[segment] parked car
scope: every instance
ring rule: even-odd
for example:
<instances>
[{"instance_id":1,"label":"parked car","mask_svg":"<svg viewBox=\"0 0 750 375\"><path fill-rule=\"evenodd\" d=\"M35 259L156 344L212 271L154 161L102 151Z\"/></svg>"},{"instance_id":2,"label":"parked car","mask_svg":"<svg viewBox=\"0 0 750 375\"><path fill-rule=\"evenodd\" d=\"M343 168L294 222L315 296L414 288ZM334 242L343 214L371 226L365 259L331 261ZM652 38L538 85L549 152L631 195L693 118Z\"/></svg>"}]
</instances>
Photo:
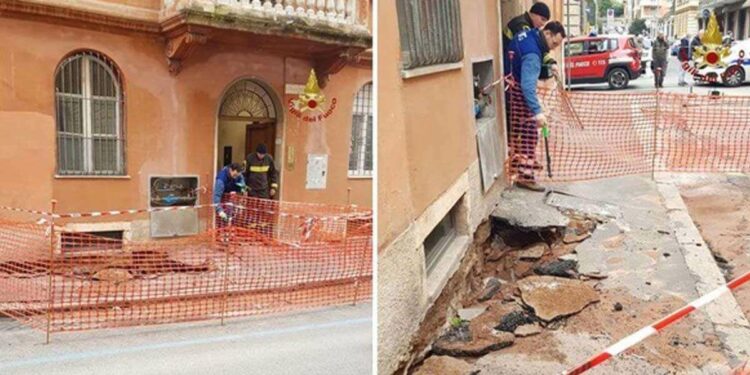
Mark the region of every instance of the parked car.
<instances>
[{"instance_id":1,"label":"parked car","mask_svg":"<svg viewBox=\"0 0 750 375\"><path fill-rule=\"evenodd\" d=\"M601 35L593 37L576 37L565 41L565 61L567 73L572 84L587 83L608 83L611 89L622 89L627 87L630 80L638 78L641 73L641 57L640 52L633 37L626 35Z\"/></svg>"},{"instance_id":2,"label":"parked car","mask_svg":"<svg viewBox=\"0 0 750 375\"><path fill-rule=\"evenodd\" d=\"M744 40L733 43L730 49L730 55L723 60L728 66L724 68L717 68L709 67L698 70L701 74L718 79L725 85L731 87L736 87L745 83L750 75L750 40Z\"/></svg>"}]
</instances>

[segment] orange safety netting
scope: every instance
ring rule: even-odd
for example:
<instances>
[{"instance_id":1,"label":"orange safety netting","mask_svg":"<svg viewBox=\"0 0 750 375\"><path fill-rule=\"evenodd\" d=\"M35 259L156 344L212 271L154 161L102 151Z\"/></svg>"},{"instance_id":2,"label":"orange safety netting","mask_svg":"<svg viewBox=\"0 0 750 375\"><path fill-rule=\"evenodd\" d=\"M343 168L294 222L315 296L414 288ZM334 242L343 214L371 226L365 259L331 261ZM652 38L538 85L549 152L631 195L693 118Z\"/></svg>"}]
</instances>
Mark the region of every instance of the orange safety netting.
<instances>
[{"instance_id":1,"label":"orange safety netting","mask_svg":"<svg viewBox=\"0 0 750 375\"><path fill-rule=\"evenodd\" d=\"M574 92L540 89L539 96L548 119L547 153L541 129L533 118L517 85L510 83L508 89L511 128L509 140L510 153L506 167L507 177L517 181L539 180L572 181L656 172L746 172L750 169L750 97L701 95L658 92L622 93Z\"/></svg>"},{"instance_id":2,"label":"orange safety netting","mask_svg":"<svg viewBox=\"0 0 750 375\"><path fill-rule=\"evenodd\" d=\"M231 219L226 221L218 217L213 206L194 208L204 228L199 234L172 239L155 239L140 241L114 239L71 231L71 223L109 220L138 222L148 220L148 213L97 217L72 215L46 216L46 220L37 221L39 216L28 214L28 220L20 220L18 213L0 209L0 215L14 218L0 220L0 313L10 316L34 328L54 332L212 319L283 311L370 300L372 292L372 213L352 206L335 206L282 202L232 195L222 207Z\"/></svg>"}]
</instances>

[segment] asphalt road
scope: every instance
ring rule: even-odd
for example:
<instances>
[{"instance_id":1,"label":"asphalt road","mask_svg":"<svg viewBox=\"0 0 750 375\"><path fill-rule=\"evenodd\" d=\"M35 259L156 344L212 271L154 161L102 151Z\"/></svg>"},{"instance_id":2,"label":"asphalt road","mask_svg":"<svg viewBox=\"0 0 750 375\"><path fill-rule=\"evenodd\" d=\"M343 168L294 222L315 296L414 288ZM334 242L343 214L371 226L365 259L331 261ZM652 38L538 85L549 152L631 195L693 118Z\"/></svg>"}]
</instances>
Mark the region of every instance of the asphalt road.
<instances>
[{"instance_id":1,"label":"asphalt road","mask_svg":"<svg viewBox=\"0 0 750 375\"><path fill-rule=\"evenodd\" d=\"M676 57L671 56L668 62L667 73L664 84L664 90L668 92L675 92L688 93L692 92L698 94L708 94L708 91L717 90L726 95L750 96L750 83L746 83L739 87L732 88L724 86L720 84L707 85L703 84L699 85L692 85L693 82L691 78L686 79L690 85L682 87L678 86L678 81L680 66ZM646 75L630 82L628 88L620 91L630 92L637 91L654 91L654 79L652 74L649 69ZM573 85L573 91L599 91L618 92L610 89L606 83L604 84L591 84Z\"/></svg>"},{"instance_id":2,"label":"asphalt road","mask_svg":"<svg viewBox=\"0 0 750 375\"><path fill-rule=\"evenodd\" d=\"M44 344L45 335L22 326L10 319L0 319L0 374L52 374L56 375L81 374L113 375L120 374L197 374L204 375L227 374L347 374L372 374L372 305L368 303L291 314L231 319L222 327L218 321L56 334L49 345Z\"/></svg>"}]
</instances>

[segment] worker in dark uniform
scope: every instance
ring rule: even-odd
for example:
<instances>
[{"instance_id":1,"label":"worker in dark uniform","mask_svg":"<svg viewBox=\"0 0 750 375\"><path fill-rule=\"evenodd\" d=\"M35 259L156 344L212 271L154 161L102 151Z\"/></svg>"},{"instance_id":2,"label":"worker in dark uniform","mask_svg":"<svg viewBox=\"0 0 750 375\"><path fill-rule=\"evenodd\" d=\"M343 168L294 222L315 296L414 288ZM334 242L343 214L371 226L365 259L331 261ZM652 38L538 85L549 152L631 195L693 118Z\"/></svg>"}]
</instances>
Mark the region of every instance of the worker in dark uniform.
<instances>
[{"instance_id":1,"label":"worker in dark uniform","mask_svg":"<svg viewBox=\"0 0 750 375\"><path fill-rule=\"evenodd\" d=\"M534 29L540 29L549 21L551 13L549 8L544 2L535 2L529 11L510 20L503 30L502 40L503 44L503 51L506 56L505 60L507 63L508 46L515 35L523 31ZM544 79L550 78L557 73L557 63L549 54L545 54L543 58L542 69L539 78Z\"/></svg>"},{"instance_id":2,"label":"worker in dark uniform","mask_svg":"<svg viewBox=\"0 0 750 375\"><path fill-rule=\"evenodd\" d=\"M517 186L536 191L545 191L544 187L536 183L534 173L537 164L535 155L538 138L538 128L546 125L547 119L542 106L537 95L537 83L542 64L543 55L560 46L566 36L565 30L561 23L553 21L546 24L542 30L534 29L522 32L516 35L508 46L513 53L515 61L504 69L507 74L511 74L514 80L520 87L522 98L512 110L515 111L513 118L516 122L511 124L510 141L514 158L521 157L514 166L514 172L519 180Z\"/></svg>"},{"instance_id":3,"label":"worker in dark uniform","mask_svg":"<svg viewBox=\"0 0 750 375\"><path fill-rule=\"evenodd\" d=\"M233 163L222 168L217 175L215 182L212 202L215 206L216 213L221 220L217 222L220 225L229 220L232 215L231 206L225 207L221 205L223 196L230 193L242 193L245 187L245 181L242 175L242 168L239 163Z\"/></svg>"},{"instance_id":4,"label":"worker in dark uniform","mask_svg":"<svg viewBox=\"0 0 750 375\"><path fill-rule=\"evenodd\" d=\"M259 144L256 149L256 153L252 153L247 156L247 175L246 179L248 187L248 195L252 197L264 198L268 199L274 197L278 188L277 180L278 176L275 167L273 158L269 155L265 144Z\"/></svg>"}]
</instances>

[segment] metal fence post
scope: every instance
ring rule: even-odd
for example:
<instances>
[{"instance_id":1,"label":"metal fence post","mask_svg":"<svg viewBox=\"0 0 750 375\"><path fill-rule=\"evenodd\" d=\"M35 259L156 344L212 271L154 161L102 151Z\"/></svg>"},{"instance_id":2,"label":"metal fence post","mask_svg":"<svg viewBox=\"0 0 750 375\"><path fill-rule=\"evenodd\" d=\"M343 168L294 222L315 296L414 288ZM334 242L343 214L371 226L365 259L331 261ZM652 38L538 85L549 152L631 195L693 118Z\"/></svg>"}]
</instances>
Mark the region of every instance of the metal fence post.
<instances>
[{"instance_id":1,"label":"metal fence post","mask_svg":"<svg viewBox=\"0 0 750 375\"><path fill-rule=\"evenodd\" d=\"M227 243L224 247L225 257L222 292L221 323L223 327L228 303L228 279L229 257L231 248L233 241L233 234L232 217L229 217L227 229L229 234L227 238Z\"/></svg>"},{"instance_id":2,"label":"metal fence post","mask_svg":"<svg viewBox=\"0 0 750 375\"><path fill-rule=\"evenodd\" d=\"M657 134L659 129L658 125L660 117L659 115L660 107L660 96L661 94L659 85L657 83L656 87L654 123L653 139L652 160L652 180L655 181L656 166L657 144ZM657 68L653 74L657 75L663 74L661 68ZM656 78L656 83L661 79L658 75Z\"/></svg>"},{"instance_id":3,"label":"metal fence post","mask_svg":"<svg viewBox=\"0 0 750 375\"><path fill-rule=\"evenodd\" d=\"M55 249L55 238L54 215L57 202L54 198L51 202L51 214L49 218L50 238L49 263L48 268L48 297L47 316L46 339L46 344L50 344L52 313L54 294L52 289L53 287L54 253Z\"/></svg>"},{"instance_id":4,"label":"metal fence post","mask_svg":"<svg viewBox=\"0 0 750 375\"><path fill-rule=\"evenodd\" d=\"M360 286L362 282L361 280L363 276L365 266L368 259L372 262L372 255L369 257L367 256L368 252L367 253L368 246L364 246L361 253L361 260L358 271L356 275L355 282L355 289L353 297L352 305L356 305L359 295ZM369 237L370 244L369 248L372 248L372 236ZM350 243L348 235L344 243Z\"/></svg>"}]
</instances>

